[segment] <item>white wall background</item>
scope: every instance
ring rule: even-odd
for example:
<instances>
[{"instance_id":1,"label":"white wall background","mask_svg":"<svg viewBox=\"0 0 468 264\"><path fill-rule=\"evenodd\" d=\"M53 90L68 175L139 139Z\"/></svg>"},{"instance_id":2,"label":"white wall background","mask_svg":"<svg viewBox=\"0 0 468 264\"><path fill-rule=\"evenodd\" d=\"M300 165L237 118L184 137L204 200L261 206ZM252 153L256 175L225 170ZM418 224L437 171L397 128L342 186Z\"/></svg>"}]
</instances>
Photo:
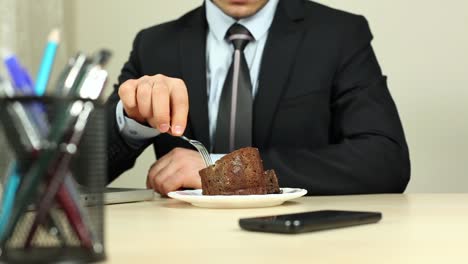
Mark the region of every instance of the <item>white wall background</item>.
<instances>
[{"instance_id":1,"label":"white wall background","mask_svg":"<svg viewBox=\"0 0 468 264\"><path fill-rule=\"evenodd\" d=\"M364 15L368 19L375 37L373 44L385 74L389 76L389 86L400 111L410 148L412 164L412 178L407 192L468 192L468 10L468 0L435 1L437 0L390 1L360 0L321 0L320 2L337 8ZM120 69L127 58L133 38L139 29L177 18L187 11L203 2L199 0L168 1L156 0L118 1L114 0L76 0L66 2L67 25L69 40L69 55L78 50L91 51L101 47L112 48L115 56L109 68L112 82L116 81ZM138 161L136 167L114 182L114 186L144 187L147 169L154 159L152 149L148 149Z\"/></svg>"},{"instance_id":2,"label":"white wall background","mask_svg":"<svg viewBox=\"0 0 468 264\"><path fill-rule=\"evenodd\" d=\"M53 27L61 28L64 23L64 0L37 0L33 1L27 0L0 0L0 47L15 53L20 60L22 65L26 67L31 76L35 78L48 35ZM56 64L63 65L66 61L66 54L67 42L65 37L61 43L62 49L59 49L56 58ZM57 69L52 72L51 80L54 80L58 74ZM0 63L0 68L4 73L3 63Z\"/></svg>"}]
</instances>

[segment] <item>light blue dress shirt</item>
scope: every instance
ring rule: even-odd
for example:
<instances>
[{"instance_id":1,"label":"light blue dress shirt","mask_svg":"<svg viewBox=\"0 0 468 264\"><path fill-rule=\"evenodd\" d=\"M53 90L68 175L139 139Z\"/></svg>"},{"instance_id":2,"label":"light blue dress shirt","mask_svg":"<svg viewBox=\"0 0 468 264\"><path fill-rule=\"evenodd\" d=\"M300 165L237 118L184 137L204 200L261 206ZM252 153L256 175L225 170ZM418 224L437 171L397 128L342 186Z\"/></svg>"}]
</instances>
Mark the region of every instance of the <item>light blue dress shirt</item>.
<instances>
[{"instance_id":1,"label":"light blue dress shirt","mask_svg":"<svg viewBox=\"0 0 468 264\"><path fill-rule=\"evenodd\" d=\"M253 90L252 91L254 97L258 89L258 79L262 58L263 52L267 38L269 29L272 23L279 0L269 0L267 4L253 16L243 19L237 20L227 15L211 1L205 1L206 14L209 28L207 36L206 56L207 64L207 86L210 139L212 143L215 135L219 103L225 79L232 61L233 45L225 39L226 34L231 25L237 22L247 28L251 33L255 40L250 42L246 47L244 51L247 63L249 67ZM122 104L120 101L117 107L116 115L121 134L130 145L136 146L140 145L145 141L160 134L157 130L140 124L124 116ZM221 157L218 155L213 155L215 160Z\"/></svg>"}]
</instances>

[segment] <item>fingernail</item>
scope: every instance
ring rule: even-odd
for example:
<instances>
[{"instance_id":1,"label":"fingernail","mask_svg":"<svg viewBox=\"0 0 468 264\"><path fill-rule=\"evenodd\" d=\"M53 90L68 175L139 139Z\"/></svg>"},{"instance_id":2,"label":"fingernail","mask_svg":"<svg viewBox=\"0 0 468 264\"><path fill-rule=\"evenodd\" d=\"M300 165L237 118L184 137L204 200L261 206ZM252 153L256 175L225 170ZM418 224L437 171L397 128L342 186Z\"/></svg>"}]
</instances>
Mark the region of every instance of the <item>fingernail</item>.
<instances>
[{"instance_id":1,"label":"fingernail","mask_svg":"<svg viewBox=\"0 0 468 264\"><path fill-rule=\"evenodd\" d=\"M175 126L174 129L175 134L180 135L182 135L183 131L183 127L181 126Z\"/></svg>"},{"instance_id":2,"label":"fingernail","mask_svg":"<svg viewBox=\"0 0 468 264\"><path fill-rule=\"evenodd\" d=\"M169 125L167 124L163 124L159 126L159 128L160 132L164 133L168 131L169 129Z\"/></svg>"}]
</instances>

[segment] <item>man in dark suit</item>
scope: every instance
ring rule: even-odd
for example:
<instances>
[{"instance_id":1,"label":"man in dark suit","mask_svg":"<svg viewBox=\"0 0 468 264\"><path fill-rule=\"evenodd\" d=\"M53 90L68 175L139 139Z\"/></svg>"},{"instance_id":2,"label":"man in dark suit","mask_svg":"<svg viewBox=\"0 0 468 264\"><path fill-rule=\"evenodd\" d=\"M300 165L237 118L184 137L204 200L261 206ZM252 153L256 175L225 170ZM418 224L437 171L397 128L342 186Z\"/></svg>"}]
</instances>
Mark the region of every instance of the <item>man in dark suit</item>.
<instances>
[{"instance_id":1,"label":"man in dark suit","mask_svg":"<svg viewBox=\"0 0 468 264\"><path fill-rule=\"evenodd\" d=\"M259 149L266 168L277 170L280 186L305 188L312 195L379 193L396 193L404 191L411 175L408 149L399 117L371 45L372 36L365 18L333 9L316 3L302 0L207 0L203 5L177 20L143 30L136 37L129 61L125 64L114 92L108 101L109 117L109 176L111 180L134 165L135 160L148 145L153 144L158 159L148 171L147 186L163 194L182 188L201 188L199 170L204 167L201 157L185 142L178 137L183 134L190 138L196 139L215 152L217 142L221 109L225 106L222 92L231 77L230 72L238 66L249 78L232 82L240 87L248 79L247 85L252 92L251 125L246 119L251 145ZM228 23L241 24L246 33L227 35L231 29ZM247 41L238 49L231 35ZM244 72L242 62L245 54L248 68ZM239 58L241 65L234 63Z\"/></svg>"}]
</instances>

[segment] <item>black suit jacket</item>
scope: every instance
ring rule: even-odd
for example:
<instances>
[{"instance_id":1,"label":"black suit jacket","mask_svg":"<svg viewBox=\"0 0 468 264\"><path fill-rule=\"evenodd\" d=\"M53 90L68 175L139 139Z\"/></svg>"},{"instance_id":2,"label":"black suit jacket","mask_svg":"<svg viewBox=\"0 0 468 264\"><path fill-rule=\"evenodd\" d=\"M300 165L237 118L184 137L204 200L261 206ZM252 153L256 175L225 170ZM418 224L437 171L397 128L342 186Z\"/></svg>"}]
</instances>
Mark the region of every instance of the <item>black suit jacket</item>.
<instances>
[{"instance_id":1,"label":"black suit jacket","mask_svg":"<svg viewBox=\"0 0 468 264\"><path fill-rule=\"evenodd\" d=\"M399 117L371 45L372 36L365 18L340 11L312 2L301 0L280 0L264 51L259 78L259 87L254 104L253 145L259 148L265 167L276 169L281 186L306 188L313 195L404 192L409 179L410 169L408 149ZM174 21L143 30L136 37L129 61L125 65L119 78L119 83L146 75L162 74L183 79L187 85L190 103L189 121L185 135L210 146L209 137L205 51L206 47L207 26L204 5ZM117 132L115 118L115 107L118 99L117 88L108 101L109 117L109 176L111 180L133 166L135 160L147 145L139 149L133 149L126 144ZM176 147L190 147L181 140L166 134L153 139L156 155L160 157Z\"/></svg>"}]
</instances>

